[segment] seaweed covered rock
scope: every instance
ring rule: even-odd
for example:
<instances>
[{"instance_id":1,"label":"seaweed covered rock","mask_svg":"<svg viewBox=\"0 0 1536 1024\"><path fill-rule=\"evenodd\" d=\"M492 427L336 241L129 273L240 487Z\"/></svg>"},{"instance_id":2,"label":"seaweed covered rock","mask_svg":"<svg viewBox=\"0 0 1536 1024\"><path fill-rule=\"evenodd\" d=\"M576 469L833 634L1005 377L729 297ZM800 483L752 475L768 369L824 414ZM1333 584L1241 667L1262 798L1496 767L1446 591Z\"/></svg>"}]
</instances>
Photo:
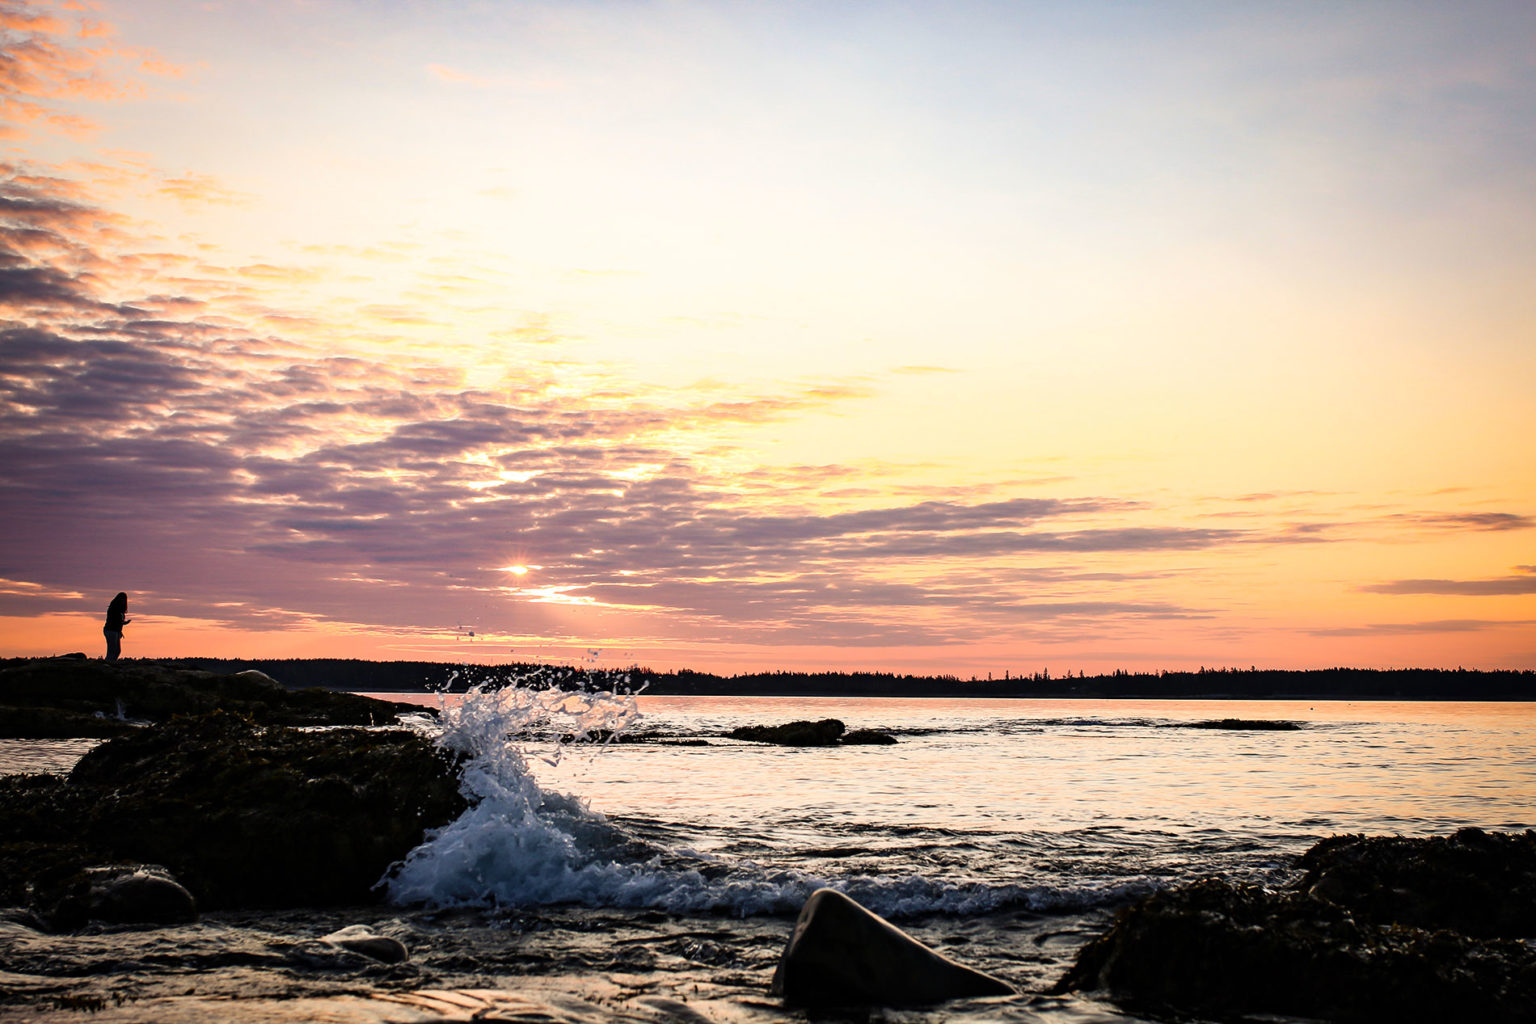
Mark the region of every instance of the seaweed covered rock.
<instances>
[{"instance_id":1,"label":"seaweed covered rock","mask_svg":"<svg viewBox=\"0 0 1536 1024\"><path fill-rule=\"evenodd\" d=\"M1013 995L1015 990L1006 982L960 964L940 954L835 889L819 889L806 900L770 985L789 1007L924 1006L959 998Z\"/></svg>"},{"instance_id":2,"label":"seaweed covered rock","mask_svg":"<svg viewBox=\"0 0 1536 1024\"><path fill-rule=\"evenodd\" d=\"M447 824L464 808L453 765L423 738L410 732L348 729L309 731L260 726L233 714L183 717L108 741L85 756L67 779L0 780L0 834L15 839L0 840L0 865L11 871L6 896L25 889L33 898L78 884L77 875L88 865L132 860L165 865L205 909L360 903L372 898L371 888L388 867L420 842L425 829Z\"/></svg>"},{"instance_id":3,"label":"seaweed covered rock","mask_svg":"<svg viewBox=\"0 0 1536 1024\"><path fill-rule=\"evenodd\" d=\"M236 712L271 725L378 725L394 723L401 712L423 710L415 706L322 689L290 690L263 673L254 670L225 674L170 667L151 662L115 662L62 657L0 667L0 737L109 737L123 734L144 721L165 721L178 714L193 714L221 710Z\"/></svg>"},{"instance_id":4,"label":"seaweed covered rock","mask_svg":"<svg viewBox=\"0 0 1536 1024\"><path fill-rule=\"evenodd\" d=\"M1301 859L1308 874L1292 888L1280 892L1211 879L1151 896L1121 913L1109 932L1084 948L1056 991L1104 990L1121 1003L1150 1010L1223 1016L1263 1013L1297 1015L1344 1022L1474 1020L1504 1024L1536 1022L1536 950L1529 945L1536 834L1497 836L1465 829L1450 838L1421 839L1340 837L1322 842Z\"/></svg>"},{"instance_id":5,"label":"seaweed covered rock","mask_svg":"<svg viewBox=\"0 0 1536 1024\"><path fill-rule=\"evenodd\" d=\"M836 719L824 719L817 721L796 721L774 726L745 726L734 729L728 734L729 738L793 746L827 746L836 744L846 729L844 723Z\"/></svg>"},{"instance_id":6,"label":"seaweed covered rock","mask_svg":"<svg viewBox=\"0 0 1536 1024\"><path fill-rule=\"evenodd\" d=\"M1397 924L1429 929L1449 929L1478 937L1536 938L1536 832L1492 833L1468 827L1450 836L1425 838L1338 836L1321 841L1303 855L1298 865L1306 871L1297 888L1347 910L1357 919L1382 924Z\"/></svg>"}]
</instances>

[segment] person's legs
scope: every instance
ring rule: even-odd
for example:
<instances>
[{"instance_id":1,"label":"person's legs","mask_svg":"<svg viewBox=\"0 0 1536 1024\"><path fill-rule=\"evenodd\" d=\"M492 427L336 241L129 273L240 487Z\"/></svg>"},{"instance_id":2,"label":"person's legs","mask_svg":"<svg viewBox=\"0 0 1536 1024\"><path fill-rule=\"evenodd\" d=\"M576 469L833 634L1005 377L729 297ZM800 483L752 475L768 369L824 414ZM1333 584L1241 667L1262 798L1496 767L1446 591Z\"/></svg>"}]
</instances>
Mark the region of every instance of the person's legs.
<instances>
[{"instance_id":1,"label":"person's legs","mask_svg":"<svg viewBox=\"0 0 1536 1024\"><path fill-rule=\"evenodd\" d=\"M107 648L105 660L111 662L117 660L120 654L120 648L121 632L107 629L104 628L103 632L106 640Z\"/></svg>"}]
</instances>

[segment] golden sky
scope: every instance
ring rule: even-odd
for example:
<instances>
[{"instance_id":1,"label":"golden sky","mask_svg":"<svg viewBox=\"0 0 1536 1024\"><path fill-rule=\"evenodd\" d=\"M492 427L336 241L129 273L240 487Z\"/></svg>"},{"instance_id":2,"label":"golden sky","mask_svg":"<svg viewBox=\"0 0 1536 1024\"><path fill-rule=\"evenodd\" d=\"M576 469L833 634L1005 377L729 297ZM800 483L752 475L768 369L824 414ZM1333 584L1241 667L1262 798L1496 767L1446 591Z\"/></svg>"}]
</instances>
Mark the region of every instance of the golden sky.
<instances>
[{"instance_id":1,"label":"golden sky","mask_svg":"<svg viewBox=\"0 0 1536 1024\"><path fill-rule=\"evenodd\" d=\"M0 656L96 651L111 595L130 592L125 654L587 661L724 671L837 668L969 674L1216 666L1536 667L1536 7L1523 2L1329 4L492 2L0 2Z\"/></svg>"}]
</instances>

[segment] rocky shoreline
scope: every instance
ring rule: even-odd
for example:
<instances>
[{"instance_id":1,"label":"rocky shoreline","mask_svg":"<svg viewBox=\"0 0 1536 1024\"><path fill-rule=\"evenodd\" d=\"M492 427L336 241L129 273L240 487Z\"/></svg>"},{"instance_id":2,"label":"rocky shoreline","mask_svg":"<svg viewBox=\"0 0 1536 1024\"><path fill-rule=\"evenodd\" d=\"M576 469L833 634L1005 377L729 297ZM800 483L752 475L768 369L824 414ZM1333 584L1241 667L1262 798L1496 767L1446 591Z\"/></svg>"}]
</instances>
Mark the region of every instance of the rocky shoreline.
<instances>
[{"instance_id":1,"label":"rocky shoreline","mask_svg":"<svg viewBox=\"0 0 1536 1024\"><path fill-rule=\"evenodd\" d=\"M287 726L345 725L364 726L394 724L400 714L425 712L420 706L318 688L291 690L262 672L251 670L224 674L166 666L152 661L121 661L110 663L78 655L20 663L0 668L0 738L112 737L127 734L143 724L168 721L172 716L220 711L239 714L261 724Z\"/></svg>"},{"instance_id":2,"label":"rocky shoreline","mask_svg":"<svg viewBox=\"0 0 1536 1024\"><path fill-rule=\"evenodd\" d=\"M408 729L351 728L301 729L293 725L380 723L416 706L358 699L324 703L250 672L221 677L142 664L115 665L62 661L0 671L0 706L52 709L121 728L68 774L0 777L0 900L12 924L63 936L108 927L176 928L206 912L378 905L377 880L432 830L453 820L464 808L454 760ZM1296 861L1295 881L1279 890L1209 878L1154 893L1122 909L1104 933L1082 946L1068 970L1020 998L1056 998L1080 992L1156 1018L1274 1015L1344 1022L1474 1019L1502 1024L1536 1024L1536 832L1496 833L1467 828L1448 836L1422 838L1339 836L1321 841ZM779 991L789 1005L820 1006L913 1004L994 993L957 963L935 961L916 951L873 953L895 930L834 896L821 896L821 918L803 917L780 962ZM826 720L738 730L739 740L838 747L852 740L842 721ZM386 965L410 955L387 935L333 926L316 940ZM893 957L959 980L954 991L919 984L920 969L909 965L894 979L878 972ZM827 957L817 936L828 916L841 921L830 948L857 947L866 955ZM831 962L855 971L827 980ZM1206 728L1246 727L1237 719Z\"/></svg>"},{"instance_id":3,"label":"rocky shoreline","mask_svg":"<svg viewBox=\"0 0 1536 1024\"><path fill-rule=\"evenodd\" d=\"M157 865L185 887L202 909L334 905L372 901L372 887L387 868L421 842L425 830L451 822L464 808L453 763L421 736L404 730L335 729L317 732L257 724L233 713L217 712L181 717L109 740L88 753L68 776L36 775L0 777L0 903L28 906L42 928L67 929L83 923L94 898L90 869L120 863Z\"/></svg>"},{"instance_id":4,"label":"rocky shoreline","mask_svg":"<svg viewBox=\"0 0 1536 1024\"><path fill-rule=\"evenodd\" d=\"M1055 992L1105 991L1119 1004L1151 1012L1210 1015L1281 1014L1344 1022L1477 1020L1491 1024L1529 1024L1536 1016L1536 832L1498 834L1467 827L1446 838L1336 836L1318 843L1299 859L1303 875L1289 887L1276 890L1209 879L1156 894L1122 911L1109 931L1083 949Z\"/></svg>"}]
</instances>

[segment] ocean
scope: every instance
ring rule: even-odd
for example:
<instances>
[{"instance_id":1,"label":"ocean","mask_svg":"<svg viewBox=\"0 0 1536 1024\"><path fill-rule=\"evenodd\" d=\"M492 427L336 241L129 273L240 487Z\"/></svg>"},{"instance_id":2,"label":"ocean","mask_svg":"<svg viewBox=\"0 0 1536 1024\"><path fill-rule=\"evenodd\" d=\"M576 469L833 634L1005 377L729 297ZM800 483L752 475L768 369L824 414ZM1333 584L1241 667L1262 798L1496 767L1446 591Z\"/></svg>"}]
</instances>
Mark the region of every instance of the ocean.
<instances>
[{"instance_id":1,"label":"ocean","mask_svg":"<svg viewBox=\"0 0 1536 1024\"><path fill-rule=\"evenodd\" d=\"M1293 859L1320 838L1339 833L1434 835L1470 825L1502 831L1536 828L1536 703L1280 701L589 697L514 689L466 697L379 695L444 707L440 739L468 755L464 785L477 804L418 848L380 883L385 902L375 907L208 914L198 925L156 930L106 929L58 938L0 921L0 1019L76 1019L88 1008L97 1020L508 1020L781 1021L805 1019L768 996L768 982L801 903L819 886L835 886L946 954L1015 984L1019 997L958 1002L927 1010L876 1011L872 1019L927 1021L1143 1021L1091 996L1042 994L1123 905L1148 891L1210 875L1273 886L1291 877ZM894 736L895 745L789 749L724 738L734 726L829 718ZM66 770L92 741L0 741L0 772ZM405 964L381 965L318 940L349 924L401 939L412 952ZM1193 728L1225 718L1293 721L1295 731Z\"/></svg>"}]
</instances>

